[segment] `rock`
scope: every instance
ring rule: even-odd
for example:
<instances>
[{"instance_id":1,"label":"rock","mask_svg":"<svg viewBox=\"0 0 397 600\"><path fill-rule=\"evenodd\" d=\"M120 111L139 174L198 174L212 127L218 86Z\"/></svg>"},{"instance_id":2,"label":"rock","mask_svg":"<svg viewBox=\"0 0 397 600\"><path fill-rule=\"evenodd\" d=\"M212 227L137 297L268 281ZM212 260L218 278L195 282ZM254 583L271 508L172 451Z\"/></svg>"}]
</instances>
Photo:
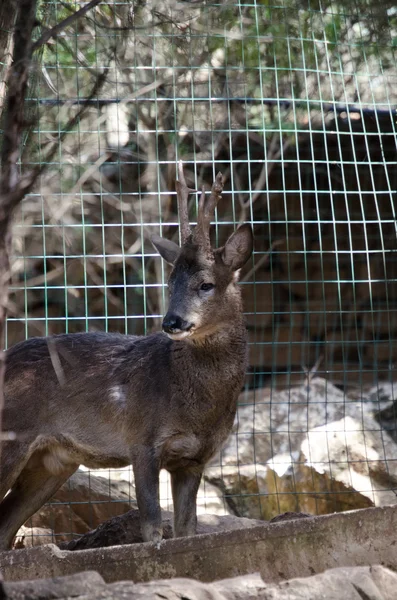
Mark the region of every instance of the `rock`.
<instances>
[{"instance_id":1,"label":"rock","mask_svg":"<svg viewBox=\"0 0 397 600\"><path fill-rule=\"evenodd\" d=\"M88 594L80 597L80 600L119 599L139 600L145 598L152 600L176 600L180 598L187 600L252 600L256 599L269 600L334 600L363 600L394 600L397 581L397 575L382 566L369 567L341 568L328 570L321 574L306 578L294 579L275 585L268 585L256 574L244 576L212 583L204 583L187 579L176 579L156 581L144 584L133 584L129 582L121 582L110 584L96 595Z\"/></svg>"},{"instance_id":2,"label":"rock","mask_svg":"<svg viewBox=\"0 0 397 600\"><path fill-rule=\"evenodd\" d=\"M106 521L93 530L80 537L69 542L60 544L61 548L67 550L79 550L128 544L139 543L143 541L140 529L139 510L131 510L120 516L114 517ZM168 520L164 524L164 538L169 539L172 535L172 528Z\"/></svg>"},{"instance_id":3,"label":"rock","mask_svg":"<svg viewBox=\"0 0 397 600\"><path fill-rule=\"evenodd\" d=\"M226 600L226 597L221 594L211 585L188 579L174 579L170 580L165 580L155 581L145 584L136 584L126 581L109 584L104 590L99 590L95 593L80 596L78 600L183 600Z\"/></svg>"},{"instance_id":4,"label":"rock","mask_svg":"<svg viewBox=\"0 0 397 600\"><path fill-rule=\"evenodd\" d=\"M252 519L267 519L274 516L273 504L271 504L271 500L267 495L267 486L266 482L267 472L267 466L260 463L255 464L245 464L236 466L208 467L205 472L205 480L218 487L225 499L232 514L241 517ZM270 502L271 508L267 509Z\"/></svg>"},{"instance_id":5,"label":"rock","mask_svg":"<svg viewBox=\"0 0 397 600\"><path fill-rule=\"evenodd\" d=\"M264 465L276 454L285 454L290 452L291 447L298 449L308 430L343 417L345 409L346 399L345 394L326 380L319 378L314 378L308 386L302 385L280 391L275 391L270 388L257 389L244 394L240 398L240 403L233 430L222 452L212 461L211 465L233 466L250 464L254 465L260 463Z\"/></svg>"},{"instance_id":6,"label":"rock","mask_svg":"<svg viewBox=\"0 0 397 600\"><path fill-rule=\"evenodd\" d=\"M136 507L135 494L131 467L115 470L104 469L90 472L82 466L57 492L50 503L41 508L28 522L29 526L20 528L14 542L14 548L20 548L54 542L58 543L70 541L78 535L87 533L113 517L122 515L130 511L132 505ZM203 481L200 487L197 500L197 514L207 514L226 515L230 513L221 491L209 482ZM172 509L171 492L169 474L164 471L161 474L161 505L168 509ZM132 536L130 529L128 535Z\"/></svg>"},{"instance_id":7,"label":"rock","mask_svg":"<svg viewBox=\"0 0 397 600\"><path fill-rule=\"evenodd\" d=\"M310 518L312 515L306 513L296 512L286 512L272 518L269 523L275 523L290 520L305 518Z\"/></svg>"},{"instance_id":8,"label":"rock","mask_svg":"<svg viewBox=\"0 0 397 600\"><path fill-rule=\"evenodd\" d=\"M78 472L89 473L94 474L98 478L112 481L113 483L117 482L117 486L121 483L123 486L123 491L128 494L134 486L134 481L131 466L124 467L116 469L99 469L91 470L86 467L81 465Z\"/></svg>"},{"instance_id":9,"label":"rock","mask_svg":"<svg viewBox=\"0 0 397 600\"><path fill-rule=\"evenodd\" d=\"M84 534L108 519L122 514L130 510L136 503L123 489L123 485L111 480L105 480L90 473L79 470L59 489L49 504L41 508L28 522L29 527L51 530L58 542L72 539L76 534ZM17 533L17 540L23 536L27 539L24 528ZM36 546L37 537L33 542Z\"/></svg>"},{"instance_id":10,"label":"rock","mask_svg":"<svg viewBox=\"0 0 397 600\"><path fill-rule=\"evenodd\" d=\"M28 527L22 526L18 531L18 532L13 545L15 549L19 549L48 544L54 542L54 533L51 529L47 529L39 527Z\"/></svg>"},{"instance_id":11,"label":"rock","mask_svg":"<svg viewBox=\"0 0 397 600\"><path fill-rule=\"evenodd\" d=\"M75 534L81 534L90 530L88 523L81 519L75 510L75 506L67 503L56 503L54 498L54 502L43 506L32 518L27 521L25 526L31 529L51 529L53 536L55 542L65 540L72 539ZM16 539L22 536L20 529L17 533ZM32 545L37 545L35 539Z\"/></svg>"},{"instance_id":12,"label":"rock","mask_svg":"<svg viewBox=\"0 0 397 600\"><path fill-rule=\"evenodd\" d=\"M197 514L204 514L208 513L222 515L233 514L230 510L226 502L222 493L218 487L213 485L208 481L203 480L200 486L197 498ZM107 482L110 480L115 487L129 496L135 498L134 478L131 466L119 469L99 469L90 472L96 477L103 479ZM173 510L170 477L169 473L163 470L160 474L160 505L163 510ZM89 471L85 467L81 467L81 471Z\"/></svg>"},{"instance_id":13,"label":"rock","mask_svg":"<svg viewBox=\"0 0 397 600\"><path fill-rule=\"evenodd\" d=\"M270 519L276 514L285 511L307 510L296 504L296 495L281 496L272 488L269 496L268 480L268 463L275 455L284 456L288 465L291 461L291 454L294 461L299 458L300 446L306 436L308 429L344 416L346 400L344 393L327 381L320 378L311 379L310 385L299 385L287 390L275 391L268 387L251 391L241 396L233 431L220 455L215 457L206 471L206 477L214 484L224 487L224 492L235 513L244 517Z\"/></svg>"},{"instance_id":14,"label":"rock","mask_svg":"<svg viewBox=\"0 0 397 600\"><path fill-rule=\"evenodd\" d=\"M379 424L393 409L394 403L392 387L385 384L376 388L371 388L361 396L360 401L346 399L342 418L329 421L314 428L310 428L299 447L293 446L290 458L284 454L274 456L267 464L269 469L267 480L268 492L273 495L277 493L281 496L279 502L284 510L292 507L318 514L374 506L382 506L396 503L395 488L397 484L397 446L391 436ZM332 401L329 396L320 401Z\"/></svg>"},{"instance_id":15,"label":"rock","mask_svg":"<svg viewBox=\"0 0 397 600\"><path fill-rule=\"evenodd\" d=\"M269 461L267 475L267 511L275 512L282 510L289 511L292 507L297 511L305 511L311 514L325 514L360 508L367 508L373 506L372 501L354 489L335 479L325 472L319 473L314 466L308 466L305 462L305 458L302 454L296 461L289 461L284 455L274 457Z\"/></svg>"},{"instance_id":16,"label":"rock","mask_svg":"<svg viewBox=\"0 0 397 600\"><path fill-rule=\"evenodd\" d=\"M275 586L270 586L261 597L265 600L305 600L309 598L313 600L350 600L392 600L395 596L395 591L397 583L397 575L381 566L368 567L340 568L327 570L323 573L307 578L292 579Z\"/></svg>"},{"instance_id":17,"label":"rock","mask_svg":"<svg viewBox=\"0 0 397 600\"><path fill-rule=\"evenodd\" d=\"M198 491L197 500L197 515L208 514L213 514L222 516L234 513L229 506L220 487L212 484L208 479L203 478ZM169 473L163 470L160 474L160 505L163 510L173 511L170 477Z\"/></svg>"},{"instance_id":18,"label":"rock","mask_svg":"<svg viewBox=\"0 0 397 600\"><path fill-rule=\"evenodd\" d=\"M268 587L268 585L264 582L259 573L252 573L252 574L235 577L214 582L213 586L224 598L232 600L248 600L262 597Z\"/></svg>"},{"instance_id":19,"label":"rock","mask_svg":"<svg viewBox=\"0 0 397 600\"><path fill-rule=\"evenodd\" d=\"M223 516L208 514L198 516L197 533L198 534L218 533L224 531L230 531L240 529L246 529L258 526L263 526L263 521L227 515Z\"/></svg>"},{"instance_id":20,"label":"rock","mask_svg":"<svg viewBox=\"0 0 397 600\"><path fill-rule=\"evenodd\" d=\"M396 418L397 412L397 399L393 401L393 391L397 396L397 386L390 384L385 384L380 387L378 394L382 400L380 404L384 405L379 407L379 409L374 411L374 419L380 424L382 428L386 430L393 440L397 443L397 422Z\"/></svg>"},{"instance_id":21,"label":"rock","mask_svg":"<svg viewBox=\"0 0 397 600\"><path fill-rule=\"evenodd\" d=\"M236 513L231 509L223 492L218 486L214 485L204 477L200 485L197 497L197 515L215 515L220 516L235 515ZM169 509L174 508L171 505ZM166 476L169 476L168 472Z\"/></svg>"},{"instance_id":22,"label":"rock","mask_svg":"<svg viewBox=\"0 0 397 600\"><path fill-rule=\"evenodd\" d=\"M206 471L206 478L224 493L231 511L245 517L268 519L283 511L301 511L317 514L396 503L396 497L393 491L397 484L397 446L390 435L380 427L389 422L389 431L393 426L394 404L397 400L397 386L386 383L349 396L327 380L315 377L308 380L307 385L295 385L291 389L278 391L268 388L253 390L241 396L233 432L220 455L213 460Z\"/></svg>"},{"instance_id":23,"label":"rock","mask_svg":"<svg viewBox=\"0 0 397 600\"><path fill-rule=\"evenodd\" d=\"M349 567L332 569L320 574L305 578L294 579L277 584L266 584L257 573L209 583L204 583L190 579L178 578L134 584L130 581L122 581L106 585L98 573L92 572L85 572L69 576L50 579L11 583L4 583L4 590L9 600L42 600L74 598L78 600L150 600L229 600L305 600L309 598L313 600L358 600L394 600L397 583L397 574L381 566L371 567Z\"/></svg>"},{"instance_id":24,"label":"rock","mask_svg":"<svg viewBox=\"0 0 397 600\"><path fill-rule=\"evenodd\" d=\"M103 579L97 572L91 571L86 571L81 573L49 579L40 579L32 581L27 581L4 583L4 589L7 600L47 600L66 598L75 598L92 592L97 593L106 588L106 585Z\"/></svg>"},{"instance_id":25,"label":"rock","mask_svg":"<svg viewBox=\"0 0 397 600\"><path fill-rule=\"evenodd\" d=\"M70 542L60 544L61 548L69 551L138 543L143 541L140 529L139 510L131 510L125 514L111 519L102 524L97 528L81 537ZM212 533L236 529L253 527L261 524L262 522L238 517L210 515L200 515L198 518L197 534ZM173 515L169 512L163 512L163 535L164 539L169 539L173 537L172 527Z\"/></svg>"},{"instance_id":26,"label":"rock","mask_svg":"<svg viewBox=\"0 0 397 600\"><path fill-rule=\"evenodd\" d=\"M307 437L301 445L302 454L307 465L313 468L318 475L323 479L331 476L335 482L340 482L348 488L355 490L370 501L372 505L379 506L396 503L396 496L394 490L397 486L397 446L391 438L369 414L364 415L358 419L348 416L309 431Z\"/></svg>"}]
</instances>

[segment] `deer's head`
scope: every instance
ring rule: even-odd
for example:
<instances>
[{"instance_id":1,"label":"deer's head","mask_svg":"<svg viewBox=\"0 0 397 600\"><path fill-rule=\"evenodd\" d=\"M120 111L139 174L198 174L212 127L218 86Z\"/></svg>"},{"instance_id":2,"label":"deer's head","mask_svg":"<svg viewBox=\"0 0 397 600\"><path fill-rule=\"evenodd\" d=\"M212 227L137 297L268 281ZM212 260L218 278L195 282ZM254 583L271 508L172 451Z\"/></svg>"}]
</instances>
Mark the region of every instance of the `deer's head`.
<instances>
[{"instance_id":1,"label":"deer's head","mask_svg":"<svg viewBox=\"0 0 397 600\"><path fill-rule=\"evenodd\" d=\"M239 227L231 236L223 247L212 249L210 241L210 224L223 189L222 176L219 172L208 196L202 191L199 203L196 227L191 232L188 220L187 200L190 192L186 184L181 163L179 163L179 181L176 182L182 246L156 235L152 237L152 243L164 260L173 266L169 281L170 298L168 311L163 320L162 328L172 339L200 339L218 331L227 324L232 324L237 311L241 309L240 293L236 286L239 271L251 256L253 248L253 236L251 227L246 224Z\"/></svg>"}]
</instances>

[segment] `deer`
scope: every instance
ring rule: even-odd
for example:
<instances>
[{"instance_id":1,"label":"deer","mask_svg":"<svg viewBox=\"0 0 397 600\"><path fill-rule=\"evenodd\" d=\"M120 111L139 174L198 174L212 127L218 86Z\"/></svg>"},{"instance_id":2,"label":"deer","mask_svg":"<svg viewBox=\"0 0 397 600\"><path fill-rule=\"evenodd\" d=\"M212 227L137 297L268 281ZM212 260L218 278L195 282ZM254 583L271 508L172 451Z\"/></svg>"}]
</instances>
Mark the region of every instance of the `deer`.
<instances>
[{"instance_id":1,"label":"deer","mask_svg":"<svg viewBox=\"0 0 397 600\"><path fill-rule=\"evenodd\" d=\"M172 267L168 282L169 306L162 323L162 330L145 336L125 335L117 333L90 332L34 337L17 344L6 351L4 431L13 433L13 438L3 442L0 466L0 550L10 549L18 529L43 506L81 465L90 469L132 466L143 541L159 545L162 539L162 521L159 497L159 473L163 468L170 473L174 514L173 527L174 537L193 536L196 531L196 499L205 465L221 447L231 432L247 365L247 338L238 273L253 253L253 233L250 224L241 224L221 248L213 249L210 240L210 225L223 190L223 176L218 172L209 194L203 190L199 199L196 226L191 230L188 217L188 196L195 191L187 187L182 163L179 163L176 185L181 245L154 234L151 240L158 253Z\"/></svg>"}]
</instances>

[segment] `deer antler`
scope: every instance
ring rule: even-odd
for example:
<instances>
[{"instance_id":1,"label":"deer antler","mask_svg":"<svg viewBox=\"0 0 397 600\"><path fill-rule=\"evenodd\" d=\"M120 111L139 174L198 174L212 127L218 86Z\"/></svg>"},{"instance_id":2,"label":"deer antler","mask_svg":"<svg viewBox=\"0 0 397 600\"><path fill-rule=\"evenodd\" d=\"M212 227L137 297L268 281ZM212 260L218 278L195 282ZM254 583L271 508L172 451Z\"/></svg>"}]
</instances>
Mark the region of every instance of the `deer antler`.
<instances>
[{"instance_id":1,"label":"deer antler","mask_svg":"<svg viewBox=\"0 0 397 600\"><path fill-rule=\"evenodd\" d=\"M197 225L194 236L199 243L201 243L208 248L210 248L210 225L211 221L214 216L217 204L221 198L221 196L223 189L223 178L222 173L219 172L216 177L211 189L211 193L207 199L204 189L203 190L199 201L197 221Z\"/></svg>"},{"instance_id":2,"label":"deer antler","mask_svg":"<svg viewBox=\"0 0 397 600\"><path fill-rule=\"evenodd\" d=\"M191 230L189 225L188 210L188 198L189 194L194 192L195 190L188 188L184 175L182 161L178 161L178 180L175 182L177 194L178 209L180 226L181 244L183 245L191 235Z\"/></svg>"}]
</instances>

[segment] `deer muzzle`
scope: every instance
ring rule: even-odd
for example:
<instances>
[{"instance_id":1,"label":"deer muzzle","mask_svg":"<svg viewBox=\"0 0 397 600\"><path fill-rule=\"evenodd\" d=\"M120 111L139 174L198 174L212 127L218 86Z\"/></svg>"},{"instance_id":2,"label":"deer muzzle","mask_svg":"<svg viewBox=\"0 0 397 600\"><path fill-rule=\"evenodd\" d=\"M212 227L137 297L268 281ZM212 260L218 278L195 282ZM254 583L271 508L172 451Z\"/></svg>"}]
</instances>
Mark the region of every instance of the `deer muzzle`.
<instances>
[{"instance_id":1,"label":"deer muzzle","mask_svg":"<svg viewBox=\"0 0 397 600\"><path fill-rule=\"evenodd\" d=\"M193 328L194 324L185 320L178 315L174 313L168 312L164 318L162 325L163 331L172 337L181 339L188 336L191 329Z\"/></svg>"}]
</instances>

